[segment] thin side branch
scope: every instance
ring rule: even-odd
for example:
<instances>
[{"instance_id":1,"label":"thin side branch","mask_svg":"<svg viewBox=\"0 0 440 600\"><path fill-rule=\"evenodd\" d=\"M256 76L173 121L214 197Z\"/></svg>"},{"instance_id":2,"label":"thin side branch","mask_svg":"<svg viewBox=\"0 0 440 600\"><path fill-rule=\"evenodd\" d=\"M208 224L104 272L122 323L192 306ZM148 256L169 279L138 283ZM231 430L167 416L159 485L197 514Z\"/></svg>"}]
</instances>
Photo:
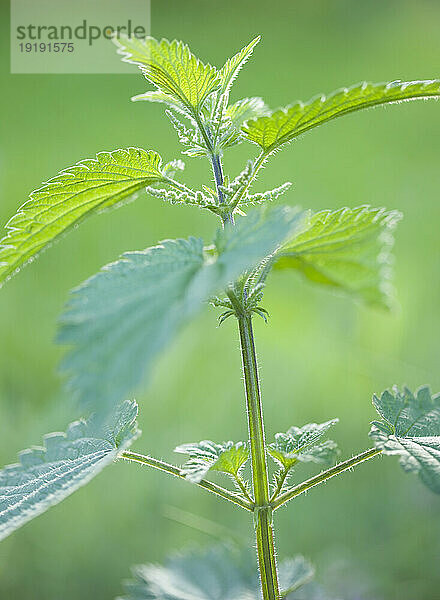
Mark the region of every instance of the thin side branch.
<instances>
[{"instance_id":1,"label":"thin side branch","mask_svg":"<svg viewBox=\"0 0 440 600\"><path fill-rule=\"evenodd\" d=\"M270 503L273 504L274 500L278 497L283 487L285 481L289 473L290 469L286 468L284 468L278 479L278 483L270 499Z\"/></svg>"},{"instance_id":2,"label":"thin side branch","mask_svg":"<svg viewBox=\"0 0 440 600\"><path fill-rule=\"evenodd\" d=\"M381 450L376 448L371 448L347 460L336 465L328 470L324 471L294 487L279 496L272 504L273 511L277 509L284 504L299 495L305 492L315 486L326 481L331 478L381 453Z\"/></svg>"},{"instance_id":3,"label":"thin side branch","mask_svg":"<svg viewBox=\"0 0 440 600\"><path fill-rule=\"evenodd\" d=\"M238 474L234 476L234 480L237 484L242 493L252 506L254 505L254 501L250 495L242 478L239 474Z\"/></svg>"},{"instance_id":4,"label":"thin side branch","mask_svg":"<svg viewBox=\"0 0 440 600\"><path fill-rule=\"evenodd\" d=\"M170 474L181 479L186 480L185 476L181 474L181 470L177 467L160 460L129 451L125 451L120 456L122 459L143 464ZM232 492L218 485L203 479L197 485L202 488L249 511L253 510L252 505Z\"/></svg>"}]
</instances>

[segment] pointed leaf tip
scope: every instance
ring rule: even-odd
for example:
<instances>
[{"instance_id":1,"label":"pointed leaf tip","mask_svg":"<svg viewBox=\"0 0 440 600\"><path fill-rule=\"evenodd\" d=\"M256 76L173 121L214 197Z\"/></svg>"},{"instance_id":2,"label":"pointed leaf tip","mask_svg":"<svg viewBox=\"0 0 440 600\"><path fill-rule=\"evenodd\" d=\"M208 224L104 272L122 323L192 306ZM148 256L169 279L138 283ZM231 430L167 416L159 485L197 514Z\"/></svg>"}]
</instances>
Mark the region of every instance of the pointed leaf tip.
<instances>
[{"instance_id":1,"label":"pointed leaf tip","mask_svg":"<svg viewBox=\"0 0 440 600\"><path fill-rule=\"evenodd\" d=\"M0 286L23 266L28 263L63 234L87 217L108 208L115 207L134 198L137 193L147 186L165 179L165 175L162 169L162 159L158 153L130 147L109 152L99 152L94 159L86 159L71 167L65 169L30 194L30 199L22 205L6 225L6 235L0 242Z\"/></svg>"},{"instance_id":2,"label":"pointed leaf tip","mask_svg":"<svg viewBox=\"0 0 440 600\"><path fill-rule=\"evenodd\" d=\"M440 98L440 79L422 80L405 82L397 81L386 83L370 83L364 82L348 88L343 88L332 93L328 96L320 95L314 97L306 103L299 102L273 112L269 115L260 117L247 122L242 129L245 138L261 147L264 152L268 154L313 128L336 118L359 110L392 103L417 99Z\"/></svg>"}]
</instances>

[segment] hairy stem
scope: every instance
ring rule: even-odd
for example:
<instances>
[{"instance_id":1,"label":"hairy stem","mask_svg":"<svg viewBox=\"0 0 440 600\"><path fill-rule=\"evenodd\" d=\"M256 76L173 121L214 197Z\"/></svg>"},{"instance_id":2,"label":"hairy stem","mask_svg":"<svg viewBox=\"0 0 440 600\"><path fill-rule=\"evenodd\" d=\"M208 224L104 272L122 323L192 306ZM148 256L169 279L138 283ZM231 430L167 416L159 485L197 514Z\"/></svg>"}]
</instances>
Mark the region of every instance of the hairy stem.
<instances>
[{"instance_id":1,"label":"hairy stem","mask_svg":"<svg viewBox=\"0 0 440 600\"><path fill-rule=\"evenodd\" d=\"M210 157L216 188L218 203L220 205L224 204L224 196L221 187L224 182L223 170L220 156L214 151L210 133L204 123L201 117L198 114L196 121L198 127L203 138ZM223 226L227 223L235 224L232 211L229 211L222 216Z\"/></svg>"},{"instance_id":2,"label":"hairy stem","mask_svg":"<svg viewBox=\"0 0 440 600\"><path fill-rule=\"evenodd\" d=\"M273 493L270 499L271 504L272 504L276 497L277 498L281 491L283 487L285 481L289 472L289 469L285 468L284 469L280 474L276 488Z\"/></svg>"},{"instance_id":3,"label":"hairy stem","mask_svg":"<svg viewBox=\"0 0 440 600\"><path fill-rule=\"evenodd\" d=\"M264 429L258 370L252 327L252 317L241 311L237 311L236 315L238 320L247 406L248 421L252 466L252 478L255 503L254 518L256 533L257 551L263 596L264 600L278 600L280 596L276 566L272 517L272 510L270 505ZM230 292L236 302L235 295Z\"/></svg>"},{"instance_id":4,"label":"hairy stem","mask_svg":"<svg viewBox=\"0 0 440 600\"><path fill-rule=\"evenodd\" d=\"M214 177L218 199L220 205L224 203L224 197L221 188L223 184L223 171L221 161L219 155L211 154L211 161Z\"/></svg>"},{"instance_id":5,"label":"hairy stem","mask_svg":"<svg viewBox=\"0 0 440 600\"><path fill-rule=\"evenodd\" d=\"M185 479L179 468L154 458L128 451L124 451L120 456L120 458L133 462L140 463L162 471L168 473L181 479ZM249 511L253 510L252 505L232 492L213 483L206 480L202 480L197 485L202 488Z\"/></svg>"},{"instance_id":6,"label":"hairy stem","mask_svg":"<svg viewBox=\"0 0 440 600\"><path fill-rule=\"evenodd\" d=\"M173 179L168 177L165 178L167 184L182 192L187 192L185 193L193 194L194 192L184 184Z\"/></svg>"},{"instance_id":7,"label":"hairy stem","mask_svg":"<svg viewBox=\"0 0 440 600\"><path fill-rule=\"evenodd\" d=\"M224 179L223 176L223 171L220 156L215 154L211 154L211 161L214 177L219 205L223 205L225 201L224 200L224 196L221 187L223 184ZM227 223L234 224L234 219L232 211L227 211L222 214L223 226Z\"/></svg>"},{"instance_id":8,"label":"hairy stem","mask_svg":"<svg viewBox=\"0 0 440 600\"><path fill-rule=\"evenodd\" d=\"M275 510L290 500L303 493L315 486L326 481L332 477L352 468L357 465L381 453L381 450L376 448L371 448L345 461L340 463L329 469L320 473L313 477L292 488L276 498L272 503L273 510Z\"/></svg>"}]
</instances>

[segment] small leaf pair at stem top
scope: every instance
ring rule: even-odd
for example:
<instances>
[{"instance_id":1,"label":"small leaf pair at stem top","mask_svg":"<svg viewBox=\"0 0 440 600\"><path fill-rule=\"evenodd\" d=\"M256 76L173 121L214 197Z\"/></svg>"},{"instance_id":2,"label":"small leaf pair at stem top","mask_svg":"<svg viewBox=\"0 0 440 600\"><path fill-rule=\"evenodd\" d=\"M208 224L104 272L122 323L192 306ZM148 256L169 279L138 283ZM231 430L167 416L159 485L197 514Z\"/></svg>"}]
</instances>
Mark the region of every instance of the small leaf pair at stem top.
<instances>
[{"instance_id":1,"label":"small leaf pair at stem top","mask_svg":"<svg viewBox=\"0 0 440 600\"><path fill-rule=\"evenodd\" d=\"M144 250L128 252L74 289L60 321L58 341L70 347L62 365L68 376L68 388L88 410L97 411L88 421L74 422L65 433L46 436L43 447L21 452L20 463L0 470L0 538L72 493L116 458L147 465L192 483L254 514L261 584L265 600L276 600L301 588L302 598L324 599L323 592L310 581L314 571L302 557L276 565L272 521L272 512L309 489L379 454L399 455L403 470L417 472L428 488L440 494L440 395L434 396L423 386L414 394L407 389L387 391L372 400L382 420L373 423L370 434L375 446L335 465L338 452L335 442L321 439L336 420L291 427L266 446L252 323L254 314L267 319L267 310L262 304L267 278L273 270L300 272L306 279L342 292L371 305L389 308L394 303L390 279L393 232L401 213L368 206L313 211L266 205L289 191L291 182L281 182L273 190L252 190L259 173L275 153L307 131L336 118L366 108L409 100L440 98L440 80L359 84L272 111L257 96L230 101L231 86L260 39L256 38L218 68L201 62L182 41L119 38L114 40L124 61L136 64L153 89L135 96L132 100L163 103L185 156L209 158L213 180L193 189L179 180L185 164L179 159L165 162L156 150L131 148L102 152L63 171L35 191L6 225L6 234L0 242L0 285L59 237L87 217L145 195L209 211L221 221L213 240L206 244L199 238L167 240ZM139 433L136 425L137 405L126 400L150 373L155 360L181 328L208 302L224 311L219 322L234 316L239 322L250 440L217 444L210 441L177 446L177 452L189 455L189 461L181 467L127 450ZM255 568L248 577L231 565L232 550L216 549L213 554L197 558L201 576L194 581L190 559L174 560L166 567L140 567L135 573L135 580L127 585L127 600L173 597L178 600L212 598L205 581L216 581L224 588L219 598L253 597L258 589ZM259 151L234 176L224 172L222 155L233 146L247 142ZM291 483L304 461L329 467L305 481ZM226 474L233 482L233 490L206 479L214 472ZM269 489L267 458L273 461L272 485ZM246 480L248 465L253 479Z\"/></svg>"}]
</instances>

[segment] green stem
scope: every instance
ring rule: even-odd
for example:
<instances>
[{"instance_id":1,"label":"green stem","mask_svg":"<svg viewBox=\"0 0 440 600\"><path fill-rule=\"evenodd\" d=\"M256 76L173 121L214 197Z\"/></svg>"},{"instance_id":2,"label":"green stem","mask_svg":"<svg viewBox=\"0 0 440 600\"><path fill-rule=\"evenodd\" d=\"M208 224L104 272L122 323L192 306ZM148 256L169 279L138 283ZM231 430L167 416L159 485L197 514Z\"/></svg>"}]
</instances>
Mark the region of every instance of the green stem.
<instances>
[{"instance_id":1,"label":"green stem","mask_svg":"<svg viewBox=\"0 0 440 600\"><path fill-rule=\"evenodd\" d=\"M272 508L275 510L290 500L303 493L315 486L326 481L332 477L352 468L357 465L381 453L381 450L376 448L371 448L345 461L340 463L329 469L320 473L285 492L272 502Z\"/></svg>"},{"instance_id":2,"label":"green stem","mask_svg":"<svg viewBox=\"0 0 440 600\"><path fill-rule=\"evenodd\" d=\"M182 192L187 192L185 193L193 194L193 190L192 190L185 185L171 178L167 177L166 176L165 180L169 185Z\"/></svg>"},{"instance_id":3,"label":"green stem","mask_svg":"<svg viewBox=\"0 0 440 600\"><path fill-rule=\"evenodd\" d=\"M185 479L179 468L157 459L129 451L125 451L120 456L120 458L133 462L137 462L168 473L181 479ZM252 505L232 492L213 483L206 480L202 480L197 485L202 488L249 511L253 510Z\"/></svg>"},{"instance_id":4,"label":"green stem","mask_svg":"<svg viewBox=\"0 0 440 600\"><path fill-rule=\"evenodd\" d=\"M263 596L264 600L278 600L280 597L275 556L274 538L272 520L272 510L270 505L264 429L258 370L252 327L252 318L241 309L236 311L239 328L247 407L249 433L252 464L252 475L254 496L255 500L254 519L256 531L257 552ZM234 293L229 292L229 297L234 299L234 303L240 305Z\"/></svg>"},{"instance_id":5,"label":"green stem","mask_svg":"<svg viewBox=\"0 0 440 600\"><path fill-rule=\"evenodd\" d=\"M280 475L278 482L278 484L270 499L270 501L272 504L276 497L277 498L280 493L282 489L287 476L290 470L286 468L285 467L283 471Z\"/></svg>"},{"instance_id":6,"label":"green stem","mask_svg":"<svg viewBox=\"0 0 440 600\"><path fill-rule=\"evenodd\" d=\"M210 157L216 188L218 203L221 206L224 202L224 196L221 187L224 182L222 165L220 156L216 153L215 153L210 135L200 115L195 115L195 119L204 141ZM228 211L221 215L223 226L227 223L234 224L234 220L232 211Z\"/></svg>"}]
</instances>

